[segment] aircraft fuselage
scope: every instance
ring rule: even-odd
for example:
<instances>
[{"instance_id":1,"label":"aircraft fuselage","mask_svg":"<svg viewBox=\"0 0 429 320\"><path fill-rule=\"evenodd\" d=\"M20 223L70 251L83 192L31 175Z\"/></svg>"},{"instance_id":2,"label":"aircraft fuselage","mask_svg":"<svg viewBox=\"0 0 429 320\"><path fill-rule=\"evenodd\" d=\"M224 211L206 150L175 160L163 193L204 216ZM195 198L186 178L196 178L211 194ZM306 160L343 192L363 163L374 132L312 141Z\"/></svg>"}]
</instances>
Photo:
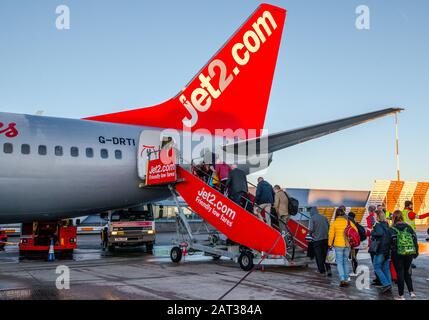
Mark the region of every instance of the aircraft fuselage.
<instances>
[{"instance_id":1,"label":"aircraft fuselage","mask_svg":"<svg viewBox=\"0 0 429 320\"><path fill-rule=\"evenodd\" d=\"M35 116L4 113L0 113L0 132L13 124L14 133L10 130L0 133L0 223L23 222L40 219L72 217L111 209L127 207L168 197L168 190L143 190L138 187L140 180L137 173L137 153L140 134L145 127L96 122L91 121Z\"/></svg>"}]
</instances>

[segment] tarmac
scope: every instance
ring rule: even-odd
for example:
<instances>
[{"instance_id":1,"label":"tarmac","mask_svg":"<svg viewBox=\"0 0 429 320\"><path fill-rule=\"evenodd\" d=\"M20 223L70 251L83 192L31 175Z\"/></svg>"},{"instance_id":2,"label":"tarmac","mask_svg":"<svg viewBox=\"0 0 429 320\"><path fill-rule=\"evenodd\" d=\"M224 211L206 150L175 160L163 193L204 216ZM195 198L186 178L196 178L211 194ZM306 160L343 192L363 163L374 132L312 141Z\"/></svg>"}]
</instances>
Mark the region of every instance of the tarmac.
<instances>
[{"instance_id":1,"label":"tarmac","mask_svg":"<svg viewBox=\"0 0 429 320\"><path fill-rule=\"evenodd\" d=\"M239 268L238 264L228 259L215 260L210 257L199 255L188 256L179 264L172 263L169 257L170 245L173 234L158 234L153 256L141 248L119 248L113 253L102 251L98 235L79 235L78 246L72 259L48 262L43 259L37 260L20 260L17 246L8 246L5 251L0 252L0 299L33 299L38 300L53 299L94 300L143 299L147 300L170 299L188 300L201 299L216 300L235 285L246 273ZM265 267L264 271L258 270L253 272L227 296L224 300L287 300L291 299L376 300L392 300L397 293L396 287L391 295L382 295L375 286L368 289L356 287L354 277L350 287L340 289L337 270L333 268L333 277L326 277L317 273L315 264L311 263L308 267ZM417 268L413 270L413 280L418 299L429 299L429 257L429 248L426 244L425 230L418 233L424 252L415 261ZM60 274L55 273L58 266L67 266L70 271L70 281L69 288L58 289L56 285ZM359 264L369 266L372 279L372 267L367 253L359 253ZM11 241L18 241L18 238L11 238Z\"/></svg>"}]
</instances>

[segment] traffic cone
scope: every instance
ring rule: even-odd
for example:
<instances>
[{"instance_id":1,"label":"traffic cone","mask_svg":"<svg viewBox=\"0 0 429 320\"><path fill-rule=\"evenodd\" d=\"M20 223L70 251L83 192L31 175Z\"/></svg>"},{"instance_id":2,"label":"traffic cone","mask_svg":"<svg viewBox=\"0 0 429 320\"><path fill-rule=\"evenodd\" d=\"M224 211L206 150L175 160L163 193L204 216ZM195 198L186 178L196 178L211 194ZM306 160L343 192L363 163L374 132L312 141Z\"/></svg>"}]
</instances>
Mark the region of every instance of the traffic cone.
<instances>
[{"instance_id":1,"label":"traffic cone","mask_svg":"<svg viewBox=\"0 0 429 320\"><path fill-rule=\"evenodd\" d=\"M51 241L49 248L48 259L49 262L55 261L54 246L54 242L52 238Z\"/></svg>"}]
</instances>

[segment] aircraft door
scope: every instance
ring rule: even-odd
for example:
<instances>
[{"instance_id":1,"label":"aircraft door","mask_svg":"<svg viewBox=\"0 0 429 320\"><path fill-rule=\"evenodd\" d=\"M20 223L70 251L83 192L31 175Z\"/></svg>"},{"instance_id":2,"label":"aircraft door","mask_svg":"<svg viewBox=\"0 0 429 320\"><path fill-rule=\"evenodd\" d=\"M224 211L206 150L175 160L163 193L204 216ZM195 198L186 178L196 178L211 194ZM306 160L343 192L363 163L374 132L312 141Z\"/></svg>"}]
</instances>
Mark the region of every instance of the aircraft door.
<instances>
[{"instance_id":1,"label":"aircraft door","mask_svg":"<svg viewBox=\"0 0 429 320\"><path fill-rule=\"evenodd\" d=\"M145 180L147 169L148 156L151 151L158 150L160 147L160 131L150 130L143 130L140 135L139 140L139 145L137 158L138 158L137 162L138 170L138 175L140 179Z\"/></svg>"},{"instance_id":2,"label":"aircraft door","mask_svg":"<svg viewBox=\"0 0 429 320\"><path fill-rule=\"evenodd\" d=\"M180 149L180 145L179 140L180 142L180 136L176 133L178 132L170 132L167 130L162 133L160 137L160 141L161 149L173 149L175 152L175 157L176 155L175 162L177 164L182 164L181 157L180 158L181 153Z\"/></svg>"}]
</instances>

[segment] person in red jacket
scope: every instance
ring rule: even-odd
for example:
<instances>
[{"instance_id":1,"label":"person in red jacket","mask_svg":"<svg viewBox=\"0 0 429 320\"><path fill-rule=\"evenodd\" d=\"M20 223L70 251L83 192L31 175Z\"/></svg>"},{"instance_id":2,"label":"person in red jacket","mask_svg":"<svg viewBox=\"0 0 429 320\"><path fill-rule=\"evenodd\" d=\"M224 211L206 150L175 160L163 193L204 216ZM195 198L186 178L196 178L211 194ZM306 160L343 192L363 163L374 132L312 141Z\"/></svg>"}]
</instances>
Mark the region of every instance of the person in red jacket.
<instances>
[{"instance_id":1,"label":"person in red jacket","mask_svg":"<svg viewBox=\"0 0 429 320\"><path fill-rule=\"evenodd\" d=\"M366 217L367 229L366 231L368 239L368 247L370 244L370 236L375 224L376 224L376 215L375 210L376 212L376 207L372 205L371 204L368 208L368 216Z\"/></svg>"},{"instance_id":2,"label":"person in red jacket","mask_svg":"<svg viewBox=\"0 0 429 320\"><path fill-rule=\"evenodd\" d=\"M368 242L368 248L370 247L371 241L371 233L374 228L374 227L377 222L377 216L375 212L376 211L376 207L374 205L370 205L368 208L368 215L366 218L366 222L367 226L366 231ZM375 278L372 283L372 285L379 286L381 286L381 282L378 277L376 273L374 271L375 277ZM370 253L370 255L372 263L373 263L375 255L374 253Z\"/></svg>"},{"instance_id":3,"label":"person in red jacket","mask_svg":"<svg viewBox=\"0 0 429 320\"><path fill-rule=\"evenodd\" d=\"M232 170L230 166L224 162L218 159L216 164L215 166L215 170L220 180L220 190L222 194L225 194L226 190L226 186L229 174Z\"/></svg>"}]
</instances>

